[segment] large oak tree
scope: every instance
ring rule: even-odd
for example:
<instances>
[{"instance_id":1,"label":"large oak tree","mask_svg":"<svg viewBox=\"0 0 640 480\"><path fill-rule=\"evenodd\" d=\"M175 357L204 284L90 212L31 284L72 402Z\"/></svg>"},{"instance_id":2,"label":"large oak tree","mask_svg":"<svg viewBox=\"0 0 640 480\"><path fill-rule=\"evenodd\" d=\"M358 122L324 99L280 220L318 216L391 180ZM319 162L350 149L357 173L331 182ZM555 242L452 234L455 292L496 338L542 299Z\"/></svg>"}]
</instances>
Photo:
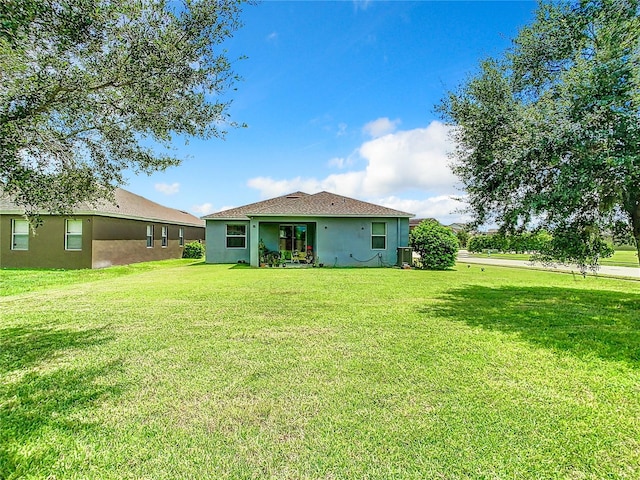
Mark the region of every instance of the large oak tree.
<instances>
[{"instance_id":1,"label":"large oak tree","mask_svg":"<svg viewBox=\"0 0 640 480\"><path fill-rule=\"evenodd\" d=\"M480 70L457 90L449 93L439 106L443 116L451 124L456 147L452 168L462 181L468 194L469 210L477 224L496 221L505 232L543 226L553 232L553 241L541 259L577 263L583 267L597 265L598 259L612 252L602 239L612 234L618 239L632 239L640 253L640 12L638 0L577 1L540 3L533 23L521 30L504 56L482 62Z\"/></svg>"},{"instance_id":2,"label":"large oak tree","mask_svg":"<svg viewBox=\"0 0 640 480\"><path fill-rule=\"evenodd\" d=\"M123 183L125 170L150 173L180 163L170 150L176 137L223 137L227 128L237 126L228 116L229 100L224 98L237 79L223 44L239 26L240 0L1 0L0 5L0 188L10 195L31 215L40 211L65 212L82 201L94 201L109 194L114 187Z\"/></svg>"}]
</instances>

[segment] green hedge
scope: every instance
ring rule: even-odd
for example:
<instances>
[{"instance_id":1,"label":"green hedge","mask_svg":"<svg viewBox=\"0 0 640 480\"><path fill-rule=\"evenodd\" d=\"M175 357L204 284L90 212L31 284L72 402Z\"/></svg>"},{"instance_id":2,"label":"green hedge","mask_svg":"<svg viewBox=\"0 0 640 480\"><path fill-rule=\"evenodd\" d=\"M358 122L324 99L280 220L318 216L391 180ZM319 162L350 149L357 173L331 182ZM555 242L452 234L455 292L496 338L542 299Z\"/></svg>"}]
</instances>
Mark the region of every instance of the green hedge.
<instances>
[{"instance_id":1,"label":"green hedge","mask_svg":"<svg viewBox=\"0 0 640 480\"><path fill-rule=\"evenodd\" d=\"M526 232L519 234L506 235L498 234L476 235L469 239L467 245L467 249L471 252L480 252L488 250L492 250L500 252L513 252L518 253L533 252L537 252L547 249L553 239L548 232L542 230L537 232Z\"/></svg>"}]
</instances>

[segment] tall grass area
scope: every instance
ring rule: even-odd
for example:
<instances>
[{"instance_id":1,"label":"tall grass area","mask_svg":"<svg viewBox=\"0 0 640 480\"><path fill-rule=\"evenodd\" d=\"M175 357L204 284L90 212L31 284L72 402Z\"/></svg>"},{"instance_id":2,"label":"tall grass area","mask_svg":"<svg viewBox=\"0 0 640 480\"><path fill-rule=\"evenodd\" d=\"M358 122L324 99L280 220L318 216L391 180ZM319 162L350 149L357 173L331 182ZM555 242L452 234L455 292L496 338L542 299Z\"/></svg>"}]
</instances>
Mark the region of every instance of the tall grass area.
<instances>
[{"instance_id":1,"label":"tall grass area","mask_svg":"<svg viewBox=\"0 0 640 480\"><path fill-rule=\"evenodd\" d=\"M98 279L85 272L91 281L29 289L0 297L0 478L103 479L282 479L569 478L573 479L640 478L640 282L485 266L441 272L389 269L257 269L199 264L161 266Z\"/></svg>"}]
</instances>

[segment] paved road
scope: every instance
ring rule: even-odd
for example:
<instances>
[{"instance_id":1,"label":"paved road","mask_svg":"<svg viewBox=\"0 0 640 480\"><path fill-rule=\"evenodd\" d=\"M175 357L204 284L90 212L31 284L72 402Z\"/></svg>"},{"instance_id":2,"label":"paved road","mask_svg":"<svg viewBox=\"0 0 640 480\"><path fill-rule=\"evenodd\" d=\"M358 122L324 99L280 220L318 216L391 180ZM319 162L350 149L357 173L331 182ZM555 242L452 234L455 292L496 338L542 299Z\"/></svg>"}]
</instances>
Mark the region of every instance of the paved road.
<instances>
[{"instance_id":1,"label":"paved road","mask_svg":"<svg viewBox=\"0 0 640 480\"><path fill-rule=\"evenodd\" d=\"M495 258L488 258L470 257L467 251L461 250L458 257L458 261L462 263L490 265L526 268L534 268L555 271L573 271L577 273L580 271L575 267L558 265L557 267L543 267L540 263L532 265L529 261L499 259ZM640 280L640 267L601 266L597 273L598 275L602 275L631 278ZM592 271L587 274L593 275Z\"/></svg>"}]
</instances>

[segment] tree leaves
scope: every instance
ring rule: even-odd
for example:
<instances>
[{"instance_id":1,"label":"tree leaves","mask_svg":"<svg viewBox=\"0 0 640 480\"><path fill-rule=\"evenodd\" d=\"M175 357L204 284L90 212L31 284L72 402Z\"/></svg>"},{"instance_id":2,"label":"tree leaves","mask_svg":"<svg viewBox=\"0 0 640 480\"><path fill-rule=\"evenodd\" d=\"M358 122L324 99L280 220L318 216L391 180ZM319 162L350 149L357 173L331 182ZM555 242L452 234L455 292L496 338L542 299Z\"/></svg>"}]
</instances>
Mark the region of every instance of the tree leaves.
<instances>
[{"instance_id":1,"label":"tree leaves","mask_svg":"<svg viewBox=\"0 0 640 480\"><path fill-rule=\"evenodd\" d=\"M599 258L609 253L608 247L599 240L623 220L632 231L640 253L640 36L639 5L637 0L541 3L534 22L522 30L502 59L483 61L478 74L472 77L456 92L450 92L439 108L446 120L456 126L454 136L457 146L453 159L453 171L460 177L469 195L469 210L477 224L496 221L504 231L522 230L531 226L545 227L554 233L554 256L584 265L596 265Z\"/></svg>"},{"instance_id":2,"label":"tree leaves","mask_svg":"<svg viewBox=\"0 0 640 480\"><path fill-rule=\"evenodd\" d=\"M97 200L122 183L124 169L148 173L179 164L180 160L169 153L160 153L145 146L149 140L169 151L175 136L224 137L226 129L238 127L228 116L229 101L224 96L238 80L222 45L240 25L239 15L242 2L237 0L172 2L163 0L56 0L5 0L0 6L0 186L28 211L66 212L80 202Z\"/></svg>"}]
</instances>

